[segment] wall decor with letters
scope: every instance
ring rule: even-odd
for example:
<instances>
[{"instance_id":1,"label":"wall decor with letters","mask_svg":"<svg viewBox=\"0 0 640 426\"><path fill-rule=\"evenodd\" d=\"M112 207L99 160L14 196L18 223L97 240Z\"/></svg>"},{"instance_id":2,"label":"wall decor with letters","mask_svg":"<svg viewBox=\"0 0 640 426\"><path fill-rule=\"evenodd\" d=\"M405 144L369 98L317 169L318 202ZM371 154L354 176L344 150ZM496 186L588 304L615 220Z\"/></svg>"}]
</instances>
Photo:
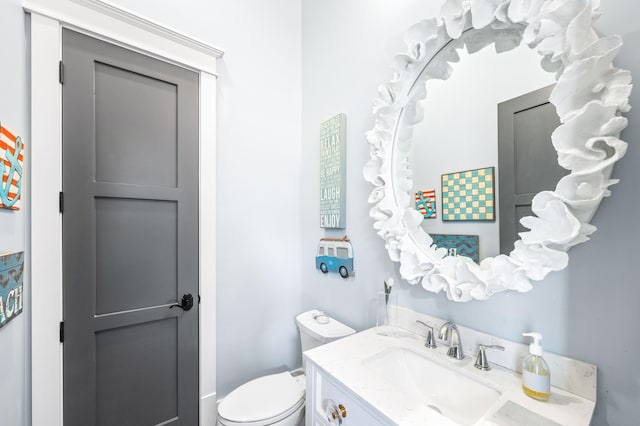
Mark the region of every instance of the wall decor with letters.
<instances>
[{"instance_id":1,"label":"wall decor with letters","mask_svg":"<svg viewBox=\"0 0 640 426\"><path fill-rule=\"evenodd\" d=\"M23 284L24 262L24 252L9 253L11 254L0 255L0 329L23 312Z\"/></svg>"},{"instance_id":2,"label":"wall decor with letters","mask_svg":"<svg viewBox=\"0 0 640 426\"><path fill-rule=\"evenodd\" d=\"M471 258L474 262L479 263L479 235L458 235L436 234L430 234L434 245L438 248L443 248L447 250L447 256L465 256Z\"/></svg>"},{"instance_id":3,"label":"wall decor with letters","mask_svg":"<svg viewBox=\"0 0 640 426\"><path fill-rule=\"evenodd\" d=\"M325 228L338 228L342 229L346 227L346 125L346 115L341 113L320 124L320 158L319 162L320 180L320 227Z\"/></svg>"}]
</instances>

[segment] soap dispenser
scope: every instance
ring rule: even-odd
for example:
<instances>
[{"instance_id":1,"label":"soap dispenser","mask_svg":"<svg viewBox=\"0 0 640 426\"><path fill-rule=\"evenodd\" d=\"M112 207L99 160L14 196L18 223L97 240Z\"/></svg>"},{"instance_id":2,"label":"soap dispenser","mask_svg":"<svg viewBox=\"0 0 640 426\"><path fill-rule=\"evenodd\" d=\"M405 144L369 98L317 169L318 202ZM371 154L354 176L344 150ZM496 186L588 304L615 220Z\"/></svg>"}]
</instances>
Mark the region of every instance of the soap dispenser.
<instances>
[{"instance_id":1,"label":"soap dispenser","mask_svg":"<svg viewBox=\"0 0 640 426\"><path fill-rule=\"evenodd\" d=\"M550 395L550 370L548 365L542 356L543 349L539 342L542 340L542 334L535 332L523 333L523 336L528 336L533 338L533 343L530 344L530 354L522 360L522 370L523 390L525 394L535 399L545 401L549 399Z\"/></svg>"}]
</instances>

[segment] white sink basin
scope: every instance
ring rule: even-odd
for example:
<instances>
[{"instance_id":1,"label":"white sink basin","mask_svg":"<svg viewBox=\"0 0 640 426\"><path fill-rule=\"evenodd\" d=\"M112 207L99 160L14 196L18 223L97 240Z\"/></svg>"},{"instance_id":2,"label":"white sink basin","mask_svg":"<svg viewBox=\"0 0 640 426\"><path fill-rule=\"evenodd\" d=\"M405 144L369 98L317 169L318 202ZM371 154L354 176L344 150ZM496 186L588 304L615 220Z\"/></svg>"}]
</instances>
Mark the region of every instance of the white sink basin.
<instances>
[{"instance_id":1,"label":"white sink basin","mask_svg":"<svg viewBox=\"0 0 640 426\"><path fill-rule=\"evenodd\" d=\"M501 392L490 385L484 383L460 370L453 362L451 366L438 363L410 350L402 348L390 348L363 361L363 364L379 377L396 387L398 391L423 401L425 405L454 421L463 425L471 425L481 418L500 396Z\"/></svg>"}]
</instances>

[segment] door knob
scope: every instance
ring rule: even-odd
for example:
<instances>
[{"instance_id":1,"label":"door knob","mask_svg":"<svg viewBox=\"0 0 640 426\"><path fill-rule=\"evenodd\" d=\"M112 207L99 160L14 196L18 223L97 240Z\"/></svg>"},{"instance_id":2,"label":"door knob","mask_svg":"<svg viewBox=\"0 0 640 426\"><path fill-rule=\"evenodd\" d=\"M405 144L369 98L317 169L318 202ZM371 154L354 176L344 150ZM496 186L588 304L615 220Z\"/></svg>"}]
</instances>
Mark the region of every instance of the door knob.
<instances>
[{"instance_id":1,"label":"door knob","mask_svg":"<svg viewBox=\"0 0 640 426\"><path fill-rule=\"evenodd\" d=\"M174 307L178 307L184 310L184 311L188 311L192 308L194 303L193 296L189 293L188 293L184 295L183 296L180 304L174 304L169 307L170 309Z\"/></svg>"}]
</instances>

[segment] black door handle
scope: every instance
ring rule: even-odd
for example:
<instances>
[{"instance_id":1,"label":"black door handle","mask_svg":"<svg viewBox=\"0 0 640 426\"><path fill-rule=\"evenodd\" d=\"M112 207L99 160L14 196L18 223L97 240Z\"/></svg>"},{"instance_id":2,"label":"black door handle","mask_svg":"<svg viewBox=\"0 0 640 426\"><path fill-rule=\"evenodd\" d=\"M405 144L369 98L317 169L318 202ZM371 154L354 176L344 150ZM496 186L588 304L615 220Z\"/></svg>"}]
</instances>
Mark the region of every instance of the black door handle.
<instances>
[{"instance_id":1,"label":"black door handle","mask_svg":"<svg viewBox=\"0 0 640 426\"><path fill-rule=\"evenodd\" d=\"M192 308L194 303L193 296L189 293L186 294L182 296L181 304L175 304L170 306L169 308L178 307L184 310L184 311L188 311Z\"/></svg>"}]
</instances>

